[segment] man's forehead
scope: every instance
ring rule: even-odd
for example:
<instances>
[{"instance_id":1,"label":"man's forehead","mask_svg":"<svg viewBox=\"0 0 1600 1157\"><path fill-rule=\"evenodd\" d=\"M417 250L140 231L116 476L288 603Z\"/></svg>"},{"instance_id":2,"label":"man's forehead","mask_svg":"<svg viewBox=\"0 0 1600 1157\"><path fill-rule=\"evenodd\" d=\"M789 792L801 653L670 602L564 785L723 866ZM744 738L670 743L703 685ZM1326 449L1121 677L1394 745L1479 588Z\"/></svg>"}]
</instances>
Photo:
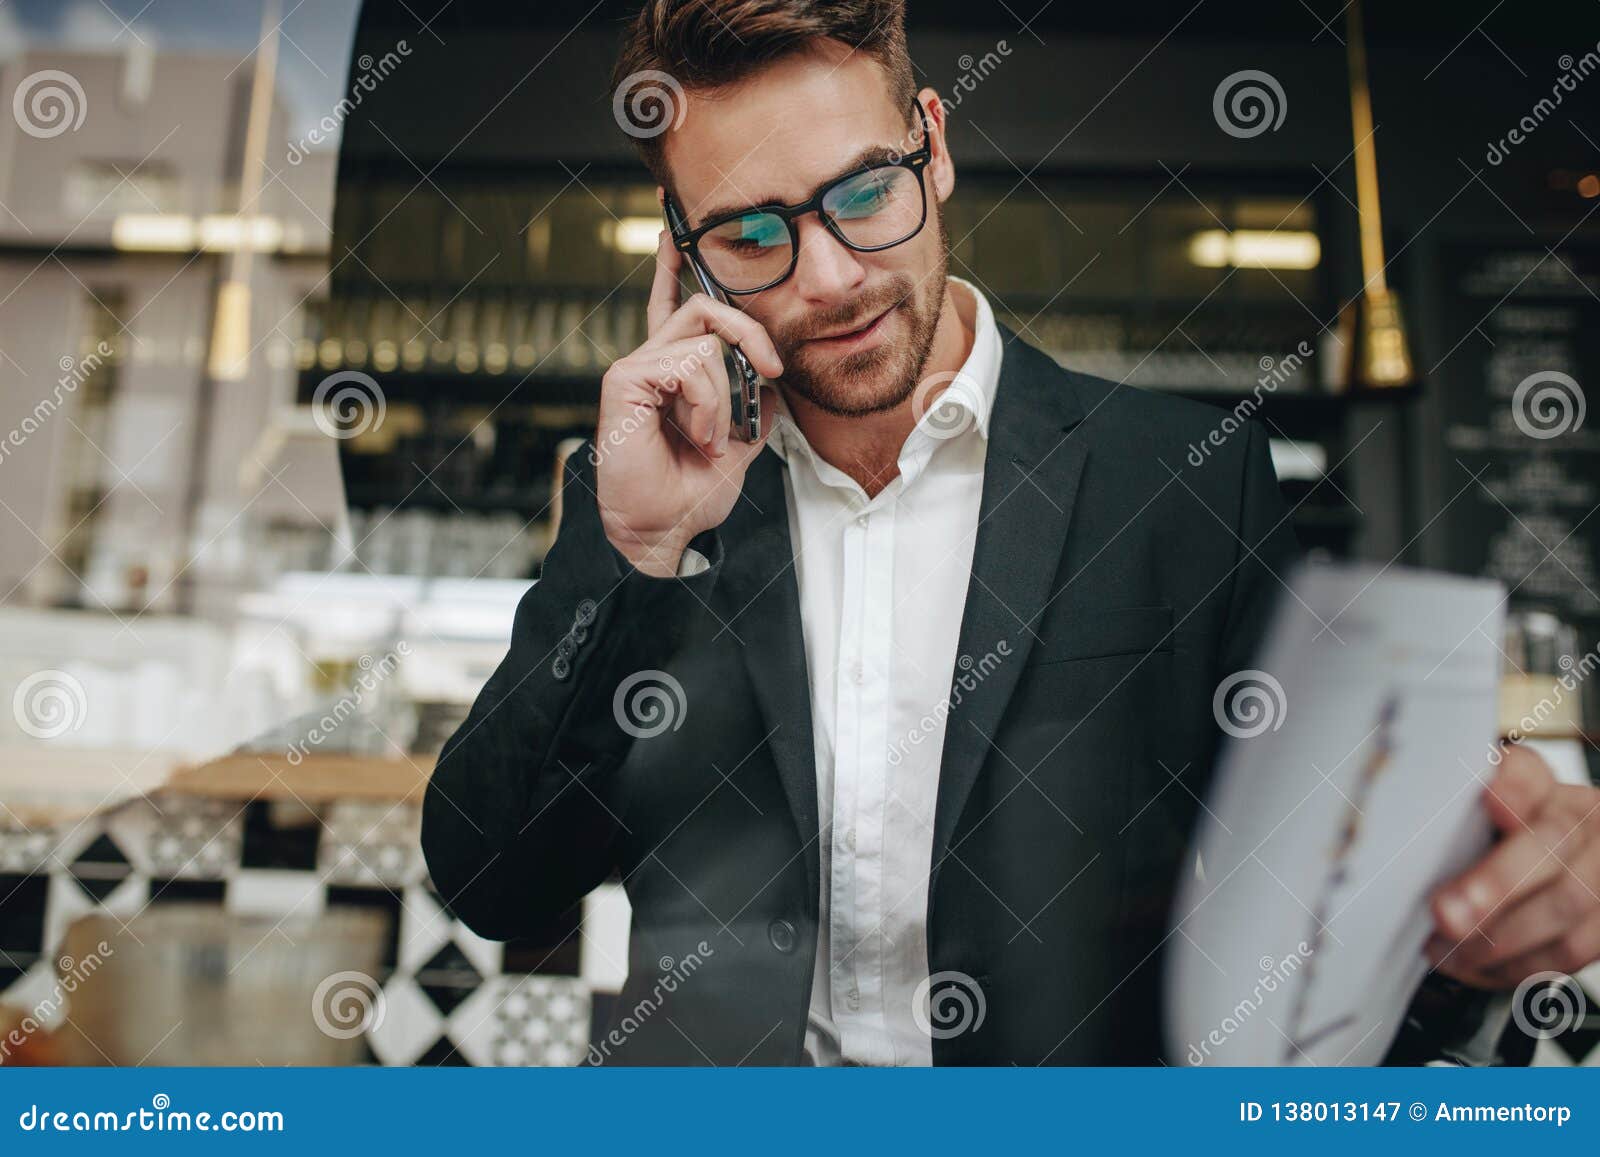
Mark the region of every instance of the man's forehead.
<instances>
[{"instance_id":1,"label":"man's forehead","mask_svg":"<svg viewBox=\"0 0 1600 1157\"><path fill-rule=\"evenodd\" d=\"M838 66L801 69L776 66L733 88L706 93L690 91L682 124L668 132L662 153L686 212L695 220L757 203L797 201L809 195L816 185L845 170L863 151L872 147L904 148L905 110L895 110L882 70L869 58L858 56Z\"/></svg>"}]
</instances>

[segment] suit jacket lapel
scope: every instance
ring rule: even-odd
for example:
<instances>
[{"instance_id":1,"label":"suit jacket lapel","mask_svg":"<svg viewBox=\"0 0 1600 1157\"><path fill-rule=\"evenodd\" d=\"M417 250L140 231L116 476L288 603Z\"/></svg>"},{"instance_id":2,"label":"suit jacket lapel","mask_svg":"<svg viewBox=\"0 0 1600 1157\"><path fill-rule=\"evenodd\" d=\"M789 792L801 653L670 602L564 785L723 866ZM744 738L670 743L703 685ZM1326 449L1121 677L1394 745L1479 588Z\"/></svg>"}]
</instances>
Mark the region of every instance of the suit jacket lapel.
<instances>
[{"instance_id":1,"label":"suit jacket lapel","mask_svg":"<svg viewBox=\"0 0 1600 1157\"><path fill-rule=\"evenodd\" d=\"M945 734L936 808L930 891L949 852L955 828L1025 664L1052 587L1070 521L1087 452L1087 440L1070 434L1084 414L1070 377L1047 356L1028 346L1002 325L1004 356L992 414L972 572L961 627Z\"/></svg>"},{"instance_id":2,"label":"suit jacket lapel","mask_svg":"<svg viewBox=\"0 0 1600 1157\"><path fill-rule=\"evenodd\" d=\"M808 674L783 474L785 466L773 451L765 449L748 468L742 495L722 529L730 549L723 584L731 611L726 628L737 635L776 766L798 830L813 896L819 895L819 827L813 730Z\"/></svg>"}]
</instances>

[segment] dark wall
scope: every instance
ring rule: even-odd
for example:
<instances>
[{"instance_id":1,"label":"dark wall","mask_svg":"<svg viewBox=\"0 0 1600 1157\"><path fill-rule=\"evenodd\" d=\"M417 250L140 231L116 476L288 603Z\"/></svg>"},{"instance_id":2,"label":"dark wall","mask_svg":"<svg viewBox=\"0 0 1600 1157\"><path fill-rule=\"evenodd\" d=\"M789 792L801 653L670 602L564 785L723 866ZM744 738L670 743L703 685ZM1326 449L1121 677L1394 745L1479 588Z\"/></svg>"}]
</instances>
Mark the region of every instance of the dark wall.
<instances>
[{"instance_id":1,"label":"dark wall","mask_svg":"<svg viewBox=\"0 0 1600 1157\"><path fill-rule=\"evenodd\" d=\"M1005 48L1002 65L965 93L952 119L951 142L960 166L1018 182L1042 173L1161 172L1180 182L1195 174L1307 171L1336 189L1333 219L1323 221L1324 258L1341 299L1360 287L1342 1L1096 5L1016 3L911 2L912 51L923 81L954 97L966 61ZM1600 41L1600 6L1473 2L1368 4L1371 71L1391 282L1405 294L1419 368L1441 372L1460 342L1433 276L1441 251L1464 240L1500 237L1548 242L1595 233L1594 207L1573 190L1573 176L1600 162L1600 75L1584 82L1499 165L1485 154L1553 91L1564 53L1580 58ZM379 55L405 37L413 54L346 125L341 184L389 170L420 181L461 170L632 168L632 146L613 121L608 72L628 3L513 3L368 0L355 52ZM1447 565L1451 545L1429 521L1447 498L1454 471L1444 448L1446 393L1425 379L1417 402L1351 407L1347 442L1360 445L1348 464L1353 499L1365 515L1356 553L1373 558ZM1222 78L1242 70L1262 70L1280 82L1287 107L1281 128L1246 140L1220 130L1212 100Z\"/></svg>"}]
</instances>

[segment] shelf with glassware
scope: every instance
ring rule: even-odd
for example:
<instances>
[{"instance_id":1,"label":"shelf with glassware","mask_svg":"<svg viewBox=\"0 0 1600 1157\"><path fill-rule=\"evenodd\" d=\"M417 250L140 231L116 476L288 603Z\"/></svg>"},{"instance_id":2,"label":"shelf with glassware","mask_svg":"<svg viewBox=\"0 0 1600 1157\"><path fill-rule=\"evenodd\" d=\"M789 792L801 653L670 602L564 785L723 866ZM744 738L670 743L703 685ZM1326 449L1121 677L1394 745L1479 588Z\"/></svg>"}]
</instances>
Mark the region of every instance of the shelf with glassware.
<instances>
[{"instance_id":1,"label":"shelf with glassware","mask_svg":"<svg viewBox=\"0 0 1600 1157\"><path fill-rule=\"evenodd\" d=\"M554 454L562 441L591 434L602 369L643 330L644 298L623 291L604 298L466 291L447 302L365 299L312 305L299 347L301 400L327 405L341 386L373 390L384 401L381 423L369 409L329 410L329 420L358 426L340 446L348 503L381 534L404 538L404 546L373 545L364 566L417 568L438 557L456 573L474 573L474 548L415 545L504 515L537 524L548 506ZM1349 398L1331 392L1321 377L1327 345L1302 312L1198 310L1190 301L1147 302L1136 311L1113 299L1041 306L1020 295L998 305L1000 320L1071 368L1205 401L1265 424L1277 442L1286 489L1297 503L1340 456ZM1338 480L1297 509L1297 522L1310 543L1339 553L1358 517L1339 500ZM496 524L483 555L535 569L547 529L532 535L526 551L499 552L507 529ZM555 319L574 323L563 332Z\"/></svg>"}]
</instances>

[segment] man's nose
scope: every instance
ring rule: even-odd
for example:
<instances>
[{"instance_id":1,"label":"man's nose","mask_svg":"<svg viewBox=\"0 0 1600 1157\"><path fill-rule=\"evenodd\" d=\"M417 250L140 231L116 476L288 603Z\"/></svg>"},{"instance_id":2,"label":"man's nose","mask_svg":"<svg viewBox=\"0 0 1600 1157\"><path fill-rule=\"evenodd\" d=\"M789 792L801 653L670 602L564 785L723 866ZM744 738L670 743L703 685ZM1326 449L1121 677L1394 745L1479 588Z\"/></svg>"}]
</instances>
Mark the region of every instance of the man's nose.
<instances>
[{"instance_id":1,"label":"man's nose","mask_svg":"<svg viewBox=\"0 0 1600 1157\"><path fill-rule=\"evenodd\" d=\"M799 253L793 277L798 292L803 299L811 302L834 304L851 295L864 282L866 271L856 253L844 245L813 215L799 220Z\"/></svg>"}]
</instances>

